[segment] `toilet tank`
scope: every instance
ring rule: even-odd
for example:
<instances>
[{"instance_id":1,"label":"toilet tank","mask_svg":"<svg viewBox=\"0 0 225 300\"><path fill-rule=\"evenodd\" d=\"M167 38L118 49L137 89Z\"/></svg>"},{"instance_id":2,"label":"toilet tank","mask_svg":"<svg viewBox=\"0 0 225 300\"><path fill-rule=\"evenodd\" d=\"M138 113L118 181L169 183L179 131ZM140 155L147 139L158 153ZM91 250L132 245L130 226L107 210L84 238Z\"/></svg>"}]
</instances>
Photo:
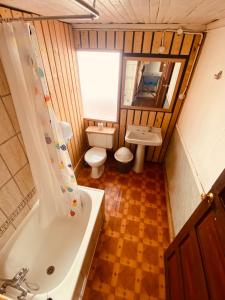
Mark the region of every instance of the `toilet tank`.
<instances>
[{"instance_id":1,"label":"toilet tank","mask_svg":"<svg viewBox=\"0 0 225 300\"><path fill-rule=\"evenodd\" d=\"M85 129L87 134L89 146L94 147L99 147L107 149L111 149L113 148L114 136L116 130L115 128L105 127L104 127L101 129L96 126L90 126Z\"/></svg>"}]
</instances>

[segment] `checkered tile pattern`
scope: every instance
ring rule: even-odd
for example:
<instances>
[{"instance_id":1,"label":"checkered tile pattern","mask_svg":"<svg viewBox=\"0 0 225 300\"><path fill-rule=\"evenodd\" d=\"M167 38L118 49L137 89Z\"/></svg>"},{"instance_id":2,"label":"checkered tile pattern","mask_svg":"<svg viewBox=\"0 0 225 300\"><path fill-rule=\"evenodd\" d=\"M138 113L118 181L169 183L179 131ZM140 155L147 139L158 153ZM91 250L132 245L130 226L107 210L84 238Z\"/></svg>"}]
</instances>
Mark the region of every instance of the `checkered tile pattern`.
<instances>
[{"instance_id":1,"label":"checkered tile pattern","mask_svg":"<svg viewBox=\"0 0 225 300\"><path fill-rule=\"evenodd\" d=\"M168 222L167 218L163 171L160 165L146 162L143 174L135 174L132 170L128 173L124 174L117 172L113 159L108 159L105 170L104 175L98 180L90 178L90 169L85 167L81 169L78 175L78 183L82 185L103 189L105 190L105 220L103 230L100 236L95 255L92 264L84 296L84 300L106 300L132 299L137 300L158 300L165 299L164 267L163 260L163 254L169 243Z\"/></svg>"}]
</instances>

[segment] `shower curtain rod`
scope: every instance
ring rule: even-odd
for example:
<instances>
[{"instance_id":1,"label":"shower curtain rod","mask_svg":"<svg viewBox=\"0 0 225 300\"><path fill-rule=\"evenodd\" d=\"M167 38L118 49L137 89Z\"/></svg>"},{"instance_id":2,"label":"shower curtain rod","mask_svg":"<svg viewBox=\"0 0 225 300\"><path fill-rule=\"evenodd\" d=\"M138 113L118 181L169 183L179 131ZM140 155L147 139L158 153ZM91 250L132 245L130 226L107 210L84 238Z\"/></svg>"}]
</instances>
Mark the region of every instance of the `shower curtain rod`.
<instances>
[{"instance_id":1,"label":"shower curtain rod","mask_svg":"<svg viewBox=\"0 0 225 300\"><path fill-rule=\"evenodd\" d=\"M39 16L29 17L9 18L0 18L0 22L5 21L11 21L22 20L26 21L45 20L56 20L54 19L61 20L71 19L82 20L94 20L98 18L99 18L99 13L95 8L96 0L94 0L93 5L94 6L89 5L89 4L82 0L73 0L83 9L84 9L90 13L91 14L83 15L70 15L50 16Z\"/></svg>"},{"instance_id":2,"label":"shower curtain rod","mask_svg":"<svg viewBox=\"0 0 225 300\"><path fill-rule=\"evenodd\" d=\"M86 15L68 15L50 16L39 16L27 17L9 18L0 18L0 22L7 21L22 21L20 20L26 21L30 21L47 20L65 20L69 19L84 20L94 20L99 18L92 14L88 14Z\"/></svg>"}]
</instances>

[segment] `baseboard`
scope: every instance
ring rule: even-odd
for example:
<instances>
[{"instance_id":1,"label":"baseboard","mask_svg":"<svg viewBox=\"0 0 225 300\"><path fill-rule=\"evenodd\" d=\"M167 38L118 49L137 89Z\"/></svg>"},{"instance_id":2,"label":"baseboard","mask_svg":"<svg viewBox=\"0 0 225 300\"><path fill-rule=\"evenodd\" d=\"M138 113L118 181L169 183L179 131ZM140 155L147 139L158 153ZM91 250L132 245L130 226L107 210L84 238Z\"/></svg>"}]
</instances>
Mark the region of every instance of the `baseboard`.
<instances>
[{"instance_id":1,"label":"baseboard","mask_svg":"<svg viewBox=\"0 0 225 300\"><path fill-rule=\"evenodd\" d=\"M165 188L166 200L167 212L168 220L169 230L170 242L172 242L174 240L175 236L174 224L173 223L172 212L171 208L169 192L168 183L167 175L166 170L164 162L162 165L163 165L164 178Z\"/></svg>"}]
</instances>

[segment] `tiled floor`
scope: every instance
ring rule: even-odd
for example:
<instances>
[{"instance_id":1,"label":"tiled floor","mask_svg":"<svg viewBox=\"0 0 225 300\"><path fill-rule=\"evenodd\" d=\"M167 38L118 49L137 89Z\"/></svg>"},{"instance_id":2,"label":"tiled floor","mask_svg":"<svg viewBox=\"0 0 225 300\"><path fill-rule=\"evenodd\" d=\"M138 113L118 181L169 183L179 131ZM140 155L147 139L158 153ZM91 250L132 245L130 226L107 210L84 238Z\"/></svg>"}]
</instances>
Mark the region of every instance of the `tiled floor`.
<instances>
[{"instance_id":1,"label":"tiled floor","mask_svg":"<svg viewBox=\"0 0 225 300\"><path fill-rule=\"evenodd\" d=\"M126 174L117 173L113 160L109 160L106 165L104 174L100 179L96 180L90 178L90 168L83 168L79 171L78 178L78 183L82 185L98 188L105 189L105 220L104 227L99 240L89 276L84 298L86 300L90 299L99 300L107 299L108 300L132 299L139 300L158 300L165 299L164 271L163 260L163 254L169 243L168 222L167 218L166 205L163 171L160 165L150 163L146 163L144 173L140 174L136 174L132 171Z\"/></svg>"}]
</instances>

